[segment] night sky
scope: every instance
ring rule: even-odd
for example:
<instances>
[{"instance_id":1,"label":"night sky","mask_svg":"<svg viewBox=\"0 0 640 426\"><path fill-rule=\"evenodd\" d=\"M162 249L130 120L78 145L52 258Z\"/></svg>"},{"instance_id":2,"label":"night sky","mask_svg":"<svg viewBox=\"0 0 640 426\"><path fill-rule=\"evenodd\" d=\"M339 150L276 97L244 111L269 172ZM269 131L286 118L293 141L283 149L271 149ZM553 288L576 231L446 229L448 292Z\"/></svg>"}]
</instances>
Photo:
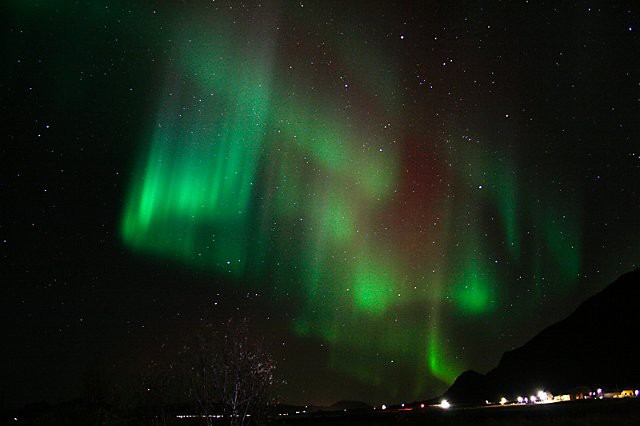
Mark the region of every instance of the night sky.
<instances>
[{"instance_id":1,"label":"night sky","mask_svg":"<svg viewBox=\"0 0 640 426\"><path fill-rule=\"evenodd\" d=\"M200 324L237 315L250 317L252 333L263 337L278 363L279 395L286 402L328 404L341 399L359 399L374 403L408 401L438 395L466 368L485 372L497 364L502 353L520 345L620 275L640 265L640 6L637 2L475 1L446 2L234 1L129 2L124 0L63 2L7 0L0 7L1 48L0 99L2 119L0 228L2 344L1 375L3 409L45 399L53 402L83 396L87 371L102 370L114 387L128 388L145 364L173 359Z\"/></svg>"}]
</instances>

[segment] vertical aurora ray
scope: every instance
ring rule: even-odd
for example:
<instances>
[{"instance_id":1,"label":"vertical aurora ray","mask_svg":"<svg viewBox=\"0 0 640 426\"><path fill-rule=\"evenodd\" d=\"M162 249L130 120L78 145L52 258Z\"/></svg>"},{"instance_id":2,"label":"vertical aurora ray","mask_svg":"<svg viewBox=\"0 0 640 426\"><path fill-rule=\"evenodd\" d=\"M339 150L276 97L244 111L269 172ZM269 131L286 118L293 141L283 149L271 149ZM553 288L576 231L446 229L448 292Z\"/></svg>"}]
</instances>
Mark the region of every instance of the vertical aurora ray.
<instances>
[{"instance_id":1,"label":"vertical aurora ray","mask_svg":"<svg viewBox=\"0 0 640 426\"><path fill-rule=\"evenodd\" d=\"M496 165L490 189L498 209L502 224L507 248L511 256L517 261L520 257L520 253L521 249L518 222L518 209L517 184L514 167L506 160L502 160Z\"/></svg>"},{"instance_id":2,"label":"vertical aurora ray","mask_svg":"<svg viewBox=\"0 0 640 426\"><path fill-rule=\"evenodd\" d=\"M428 335L426 346L426 361L432 374L441 381L446 384L452 383L462 370L460 367L453 362L454 356L448 351L438 330L438 326L434 324L431 328Z\"/></svg>"},{"instance_id":3,"label":"vertical aurora ray","mask_svg":"<svg viewBox=\"0 0 640 426\"><path fill-rule=\"evenodd\" d=\"M581 267L581 248L580 215L576 209L566 203L556 200L543 204L531 199L532 220L539 231L535 234L534 247L536 252L535 263L535 276L537 281L543 275L551 276L552 281L558 281L570 285L576 282ZM551 194L546 197L553 199ZM544 284L536 281L538 285Z\"/></svg>"},{"instance_id":4,"label":"vertical aurora ray","mask_svg":"<svg viewBox=\"0 0 640 426\"><path fill-rule=\"evenodd\" d=\"M137 171L122 222L121 231L124 241L140 250L178 258L191 264L217 268L241 277L247 261L248 228L252 195L259 163L263 153L264 129L269 107L269 63L267 54L235 58L241 62L249 62L248 67L237 70L239 63L216 60L227 55L230 48L223 37L212 37L216 43L194 37L182 42L185 72L195 77L186 84L176 80L169 83L168 94L160 109L146 162ZM212 59L203 63L203 57Z\"/></svg>"}]
</instances>

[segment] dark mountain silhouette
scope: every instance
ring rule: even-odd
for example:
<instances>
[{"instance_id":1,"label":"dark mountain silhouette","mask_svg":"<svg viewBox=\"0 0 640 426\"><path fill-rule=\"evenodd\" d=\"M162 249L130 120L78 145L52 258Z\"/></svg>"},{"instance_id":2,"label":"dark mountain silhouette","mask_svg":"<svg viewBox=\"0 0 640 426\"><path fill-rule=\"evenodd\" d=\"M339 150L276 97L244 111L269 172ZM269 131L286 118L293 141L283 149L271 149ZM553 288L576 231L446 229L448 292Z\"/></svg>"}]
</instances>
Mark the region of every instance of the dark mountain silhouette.
<instances>
[{"instance_id":1,"label":"dark mountain silhouette","mask_svg":"<svg viewBox=\"0 0 640 426\"><path fill-rule=\"evenodd\" d=\"M454 401L458 404L462 402L470 404L479 404L484 402L487 398L488 392L488 384L487 377L484 375L472 370L467 370L461 374L447 391L443 397L449 400Z\"/></svg>"},{"instance_id":2,"label":"dark mountain silhouette","mask_svg":"<svg viewBox=\"0 0 640 426\"><path fill-rule=\"evenodd\" d=\"M599 293L586 300L567 318L546 328L523 346L504 353L497 367L484 376L471 370L461 374L444 396L454 401L469 403L482 402L486 399L496 401L502 396L529 395L542 388L553 393L565 392L577 386L587 386L609 388L619 388L640 384L640 364L637 349L640 332L639 310L640 306L640 268L622 276Z\"/></svg>"}]
</instances>

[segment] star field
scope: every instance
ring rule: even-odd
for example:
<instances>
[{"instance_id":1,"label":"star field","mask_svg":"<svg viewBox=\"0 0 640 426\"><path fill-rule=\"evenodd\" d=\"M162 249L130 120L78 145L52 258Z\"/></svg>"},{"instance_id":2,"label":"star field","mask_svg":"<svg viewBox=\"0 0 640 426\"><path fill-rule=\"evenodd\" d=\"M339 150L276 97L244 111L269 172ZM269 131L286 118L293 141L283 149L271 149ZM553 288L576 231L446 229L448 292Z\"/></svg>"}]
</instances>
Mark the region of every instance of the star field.
<instances>
[{"instance_id":1,"label":"star field","mask_svg":"<svg viewBox=\"0 0 640 426\"><path fill-rule=\"evenodd\" d=\"M464 369L485 371L496 365L501 355L573 311L579 303L624 272L638 267L640 224L640 79L637 55L639 10L632 2L510 2L506 4L417 2L190 2L178 5L142 5L94 0L72 8L53 2L9 2L2 7L5 66L1 73L2 113L5 118L2 180L3 218L0 229L3 269L4 340L12 342L3 359L3 378L10 405L82 393L83 370L97 363L125 387L140 364L175 356L192 330L210 317L249 316L254 332L266 338L277 359L281 399L295 403L329 403L342 399L359 399L374 403L420 399L441 393Z\"/></svg>"}]
</instances>

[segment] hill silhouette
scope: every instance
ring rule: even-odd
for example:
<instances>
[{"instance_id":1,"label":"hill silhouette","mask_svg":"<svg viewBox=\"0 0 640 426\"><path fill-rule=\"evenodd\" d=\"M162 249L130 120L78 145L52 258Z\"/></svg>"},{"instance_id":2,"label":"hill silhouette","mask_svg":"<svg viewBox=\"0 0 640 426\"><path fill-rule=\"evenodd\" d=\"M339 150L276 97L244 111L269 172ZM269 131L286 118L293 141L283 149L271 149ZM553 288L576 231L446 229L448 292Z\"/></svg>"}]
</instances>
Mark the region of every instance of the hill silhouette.
<instances>
[{"instance_id":1,"label":"hill silhouette","mask_svg":"<svg viewBox=\"0 0 640 426\"><path fill-rule=\"evenodd\" d=\"M553 393L564 392L578 386L617 388L640 384L640 366L637 353L637 341L640 331L638 312L640 305L640 268L623 275L603 290L585 301L568 317L546 328L521 347L504 353L497 367L485 375L472 371L463 372L444 395L454 401L469 403L482 402L486 399L496 401L502 396L529 395L539 389L544 389Z\"/></svg>"}]
</instances>

